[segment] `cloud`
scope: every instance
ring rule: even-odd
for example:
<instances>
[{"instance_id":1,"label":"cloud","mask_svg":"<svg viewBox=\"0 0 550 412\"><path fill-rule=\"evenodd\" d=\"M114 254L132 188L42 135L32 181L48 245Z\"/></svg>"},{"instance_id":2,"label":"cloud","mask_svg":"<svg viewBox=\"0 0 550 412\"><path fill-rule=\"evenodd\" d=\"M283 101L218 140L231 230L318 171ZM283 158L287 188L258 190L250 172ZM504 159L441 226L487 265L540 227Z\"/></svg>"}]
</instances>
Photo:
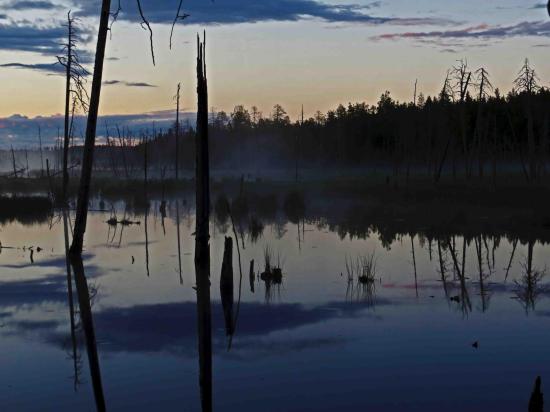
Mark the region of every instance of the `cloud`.
<instances>
[{"instance_id":1,"label":"cloud","mask_svg":"<svg viewBox=\"0 0 550 412\"><path fill-rule=\"evenodd\" d=\"M43 145L54 146L59 128L63 128L64 117L60 114L49 116L39 116L32 118L18 114L4 118L0 118L0 148L10 148L11 144L15 148L36 147L38 143L38 127L41 128ZM117 115L117 114L100 116L98 123L98 143L100 144L104 141L105 125L111 128L117 125L122 128L127 128L136 135L151 129L154 124L157 129L166 129L172 126L175 120L175 110L171 109L134 114ZM74 120L75 136L75 143L79 138L84 132L87 118L82 115L76 115ZM183 112L179 114L182 122L194 125L196 114Z\"/></svg>"},{"instance_id":2,"label":"cloud","mask_svg":"<svg viewBox=\"0 0 550 412\"><path fill-rule=\"evenodd\" d=\"M131 82L116 80L108 80L103 82L104 85L124 85L128 87L147 88L155 88L158 86L144 82Z\"/></svg>"},{"instance_id":3,"label":"cloud","mask_svg":"<svg viewBox=\"0 0 550 412\"><path fill-rule=\"evenodd\" d=\"M300 21L308 19L316 19L331 23L391 24L413 25L434 24L448 24L453 22L446 19L427 17L414 18L375 16L368 14L371 10L380 6L381 2L376 1L363 5L354 3L340 4L330 4L314 0L263 0L259 1L241 0L226 0L213 2L201 0L188 0L183 3L183 12L191 15L186 21L190 24L226 24L253 23L273 21ZM162 23L171 24L174 19L178 3L170 0L142 0L143 11L149 21L156 23ZM77 0L81 13L88 16L99 16L100 5L99 1ZM133 2L125 2L120 18L136 22L140 22L141 18Z\"/></svg>"},{"instance_id":4,"label":"cloud","mask_svg":"<svg viewBox=\"0 0 550 412\"><path fill-rule=\"evenodd\" d=\"M530 36L539 37L548 37L550 34L550 22L541 21L529 22L525 21L513 25L501 26L490 26L486 24L477 25L455 30L437 31L422 31L384 34L371 37L371 39L378 40L389 40L410 39L423 41L424 40L456 40L475 39L480 40L501 39Z\"/></svg>"},{"instance_id":5,"label":"cloud","mask_svg":"<svg viewBox=\"0 0 550 412\"><path fill-rule=\"evenodd\" d=\"M66 71L64 67L57 63L37 63L33 64L19 63L7 63L3 64L0 64L0 67L5 68L27 69L32 70L38 71L45 72L49 74L62 74Z\"/></svg>"},{"instance_id":6,"label":"cloud","mask_svg":"<svg viewBox=\"0 0 550 412\"><path fill-rule=\"evenodd\" d=\"M66 28L60 25L55 27L41 27L25 22L14 22L10 21L9 23L0 23L0 50L15 51L32 52L52 57L60 54L62 50L62 45L66 42L67 32ZM78 44L83 45L89 42L91 38L91 29L80 25L75 35ZM79 59L81 63L86 64L92 62L92 54L81 47L79 51Z\"/></svg>"},{"instance_id":7,"label":"cloud","mask_svg":"<svg viewBox=\"0 0 550 412\"><path fill-rule=\"evenodd\" d=\"M19 11L26 10L53 10L62 8L62 6L53 3L49 1L13 1L9 3L2 7L2 9L9 10L15 10Z\"/></svg>"}]
</instances>

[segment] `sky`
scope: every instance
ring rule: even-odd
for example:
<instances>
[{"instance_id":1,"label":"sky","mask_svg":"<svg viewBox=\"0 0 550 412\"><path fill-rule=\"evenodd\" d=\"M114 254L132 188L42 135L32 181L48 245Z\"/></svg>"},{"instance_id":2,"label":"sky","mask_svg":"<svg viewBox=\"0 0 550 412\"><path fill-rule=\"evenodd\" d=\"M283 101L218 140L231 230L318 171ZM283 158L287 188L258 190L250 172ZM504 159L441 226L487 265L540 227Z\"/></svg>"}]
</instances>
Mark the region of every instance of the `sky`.
<instances>
[{"instance_id":1,"label":"sky","mask_svg":"<svg viewBox=\"0 0 550 412\"><path fill-rule=\"evenodd\" d=\"M256 106L268 117L274 104L280 103L295 120L303 106L307 117L319 110L325 112L341 103L365 101L372 105L386 89L399 101L412 100L415 79L420 92L429 95L439 92L447 70L464 57L473 70L484 66L490 74L493 85L508 91L525 58L530 59L545 86L550 81L550 19L543 0L324 0L183 0L180 13L190 15L175 25L171 50L170 33L180 0L141 0L144 14L151 23L156 61L153 66L149 45L149 33L141 27L136 0L120 0L122 10L112 28L107 47L100 111L100 129L108 130L116 124L134 129L168 127L174 116L176 85L182 83L182 111L192 113L195 109L195 79L196 33L206 29L210 104L214 110L232 111L235 105ZM64 111L64 79L56 62L66 36L65 19L69 9L78 17L78 42L82 61L91 71L100 9L100 0L0 0L0 148L37 145L37 128L41 125L44 144L52 143L62 122L60 114ZM77 124L77 138L85 122L83 117ZM116 10L119 0L112 0L112 12Z\"/></svg>"}]
</instances>

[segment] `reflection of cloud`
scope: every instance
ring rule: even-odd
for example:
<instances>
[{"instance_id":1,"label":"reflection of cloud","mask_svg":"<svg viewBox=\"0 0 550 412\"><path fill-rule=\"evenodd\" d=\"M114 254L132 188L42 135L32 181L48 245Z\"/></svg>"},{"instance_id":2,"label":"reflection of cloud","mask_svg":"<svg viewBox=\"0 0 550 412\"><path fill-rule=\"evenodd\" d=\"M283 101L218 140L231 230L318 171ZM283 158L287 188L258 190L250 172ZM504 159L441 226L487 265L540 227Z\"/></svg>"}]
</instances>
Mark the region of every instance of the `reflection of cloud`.
<instances>
[{"instance_id":1,"label":"reflection of cloud","mask_svg":"<svg viewBox=\"0 0 550 412\"><path fill-rule=\"evenodd\" d=\"M176 354L194 356L196 348L196 302L190 302L132 306L127 308L109 308L93 314L97 340L104 343L102 351L125 352L149 352L164 351ZM234 343L234 350L250 350L268 353L305 349L335 344L343 342L341 338L311 337L303 339L283 339L270 337L264 341L259 338L274 332L293 329L333 319L355 317L368 307L362 304L330 303L320 306L308 308L298 304L284 304L270 305L242 302L240 311L237 334ZM18 320L14 313L12 317L6 317L2 320L7 328L1 332L12 335L33 333L47 342L61 346L66 339L67 332L62 331L68 321L52 321ZM24 302L37 305L47 300L66 301L66 293L58 290L56 282L48 282L31 281L15 286ZM213 331L224 331L223 310L220 302L212 302ZM219 333L214 343L220 349L226 345L225 334ZM260 342L262 348L255 348ZM276 345L272 339L278 339ZM42 310L39 305L35 310ZM390 304L386 301L380 304ZM0 288L0 295L4 294Z\"/></svg>"},{"instance_id":2,"label":"reflection of cloud","mask_svg":"<svg viewBox=\"0 0 550 412\"><path fill-rule=\"evenodd\" d=\"M65 269L66 265L66 259L65 255L57 255L57 256L44 259L40 259L40 253L37 252L34 256L35 258L35 262L25 261L21 263L15 264L6 264L0 265L0 268L18 269L25 268L35 267L48 268L54 268ZM95 255L88 253L83 253L83 261L86 262L92 259ZM0 282L0 290L4 284L13 283L15 282Z\"/></svg>"}]
</instances>

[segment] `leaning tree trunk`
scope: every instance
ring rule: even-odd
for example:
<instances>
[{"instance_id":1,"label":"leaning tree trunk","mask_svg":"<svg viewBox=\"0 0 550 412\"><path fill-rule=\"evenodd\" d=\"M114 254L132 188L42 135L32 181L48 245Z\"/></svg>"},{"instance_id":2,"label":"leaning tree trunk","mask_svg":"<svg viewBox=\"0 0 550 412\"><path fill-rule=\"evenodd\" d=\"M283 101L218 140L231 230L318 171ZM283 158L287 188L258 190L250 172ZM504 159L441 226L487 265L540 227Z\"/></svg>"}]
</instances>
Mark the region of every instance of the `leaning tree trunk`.
<instances>
[{"instance_id":1,"label":"leaning tree trunk","mask_svg":"<svg viewBox=\"0 0 550 412\"><path fill-rule=\"evenodd\" d=\"M97 122L102 80L103 69L105 50L108 31L108 25L110 13L110 0L103 0L102 5L96 52L92 85L83 156L81 177L77 203L76 217L74 231L73 240L70 251L72 255L81 255L83 246L83 239L86 227L90 187L92 174Z\"/></svg>"},{"instance_id":2,"label":"leaning tree trunk","mask_svg":"<svg viewBox=\"0 0 550 412\"><path fill-rule=\"evenodd\" d=\"M211 319L210 286L209 213L210 202L209 197L209 162L208 139L208 99L205 56L205 42L201 43L197 38L198 51L197 64L197 93L198 97L196 133L196 220L195 247L195 260L199 348L199 362L200 370L199 379L201 394L202 412L212 411L212 342Z\"/></svg>"}]
</instances>

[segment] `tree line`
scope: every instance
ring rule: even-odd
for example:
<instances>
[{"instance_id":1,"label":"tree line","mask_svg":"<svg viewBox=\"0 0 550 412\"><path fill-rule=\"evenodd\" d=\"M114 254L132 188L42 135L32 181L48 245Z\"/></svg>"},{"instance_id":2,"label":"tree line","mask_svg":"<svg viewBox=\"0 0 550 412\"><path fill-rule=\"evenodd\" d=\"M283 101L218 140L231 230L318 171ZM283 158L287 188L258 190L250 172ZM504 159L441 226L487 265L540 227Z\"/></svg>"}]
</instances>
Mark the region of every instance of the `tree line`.
<instances>
[{"instance_id":1,"label":"tree line","mask_svg":"<svg viewBox=\"0 0 550 412\"><path fill-rule=\"evenodd\" d=\"M290 167L383 167L391 174L403 176L425 174L437 182L443 175L497 179L497 175L510 172L521 173L528 181L535 181L545 174L550 153L550 126L549 122L550 90L541 86L538 76L527 60L515 80L513 89L506 94L492 87L488 72L483 68L471 71L466 61L462 60L448 72L439 95L426 97L421 93L411 102L398 102L386 90L375 105L364 103L341 105L326 113L316 112L313 116L292 121L283 107L277 103L266 117L255 107L248 109L238 104L230 114L223 111L209 113L211 166L245 170L283 166ZM167 157L176 150L176 124L170 129L153 134L149 147L154 153L155 162L168 162ZM194 160L194 129L180 126L178 152L182 167L192 169Z\"/></svg>"}]
</instances>

